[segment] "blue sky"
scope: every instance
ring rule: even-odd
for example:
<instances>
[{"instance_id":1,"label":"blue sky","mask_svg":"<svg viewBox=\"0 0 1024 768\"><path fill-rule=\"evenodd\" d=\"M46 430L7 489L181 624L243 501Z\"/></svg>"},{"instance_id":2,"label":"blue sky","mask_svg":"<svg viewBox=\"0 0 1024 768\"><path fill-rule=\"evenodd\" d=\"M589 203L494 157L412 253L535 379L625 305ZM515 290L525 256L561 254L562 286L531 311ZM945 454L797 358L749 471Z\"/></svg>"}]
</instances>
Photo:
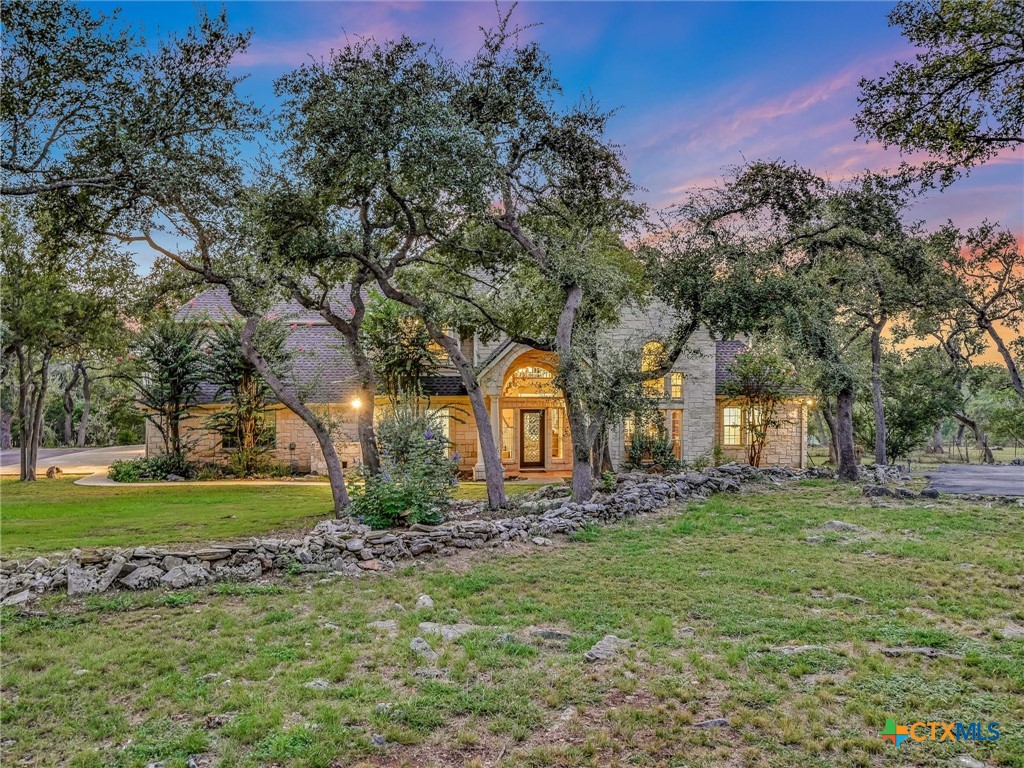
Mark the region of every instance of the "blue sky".
<instances>
[{"instance_id":1,"label":"blue sky","mask_svg":"<svg viewBox=\"0 0 1024 768\"><path fill-rule=\"evenodd\" d=\"M875 170L898 165L899 153L853 139L858 79L883 74L896 59L909 59L914 52L886 20L889 2L525 2L515 12L520 25L537 24L525 33L548 52L568 98L588 93L617 113L611 124L611 137L620 144L645 200L657 208L678 201L688 186L712 184L726 166L757 158L780 158L801 163L838 179L868 168ZM492 24L497 17L493 2L230 2L225 5L233 27L253 29L251 49L236 61L237 72L249 75L245 89L262 103L273 104L272 80L312 57L322 56L349 36L370 35L380 40L404 35L438 44L452 58L469 57L480 42L479 26ZM1024 152L1002 154L949 189L918 203L913 215L935 228L949 219L965 228L986 218L999 221L1024 240ZM133 2L121 5L124 19L142 24L148 36L183 29L193 22L200 4L216 12L220 3ZM110 11L116 4L96 3L96 7Z\"/></svg>"}]
</instances>

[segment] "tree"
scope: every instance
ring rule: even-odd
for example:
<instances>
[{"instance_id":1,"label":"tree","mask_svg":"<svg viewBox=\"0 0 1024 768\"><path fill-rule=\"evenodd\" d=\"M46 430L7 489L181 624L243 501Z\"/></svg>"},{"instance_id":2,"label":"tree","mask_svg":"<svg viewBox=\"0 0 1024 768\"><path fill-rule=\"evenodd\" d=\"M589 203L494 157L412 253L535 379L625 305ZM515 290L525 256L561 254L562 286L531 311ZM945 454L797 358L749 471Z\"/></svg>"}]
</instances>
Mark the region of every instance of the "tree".
<instances>
[{"instance_id":1,"label":"tree","mask_svg":"<svg viewBox=\"0 0 1024 768\"><path fill-rule=\"evenodd\" d=\"M241 342L242 320L231 320L210 325L204 379L215 386L214 401L223 395L228 395L228 404L207 419L206 426L222 434L222 442L231 445L231 463L237 474L244 476L259 473L265 466L264 458L273 446L273 433L266 420L266 410L273 393L253 364L242 352ZM279 377L283 377L289 358L285 345L286 331L280 322L268 321L259 325L254 336L254 344Z\"/></svg>"},{"instance_id":2,"label":"tree","mask_svg":"<svg viewBox=\"0 0 1024 768\"><path fill-rule=\"evenodd\" d=\"M119 22L116 12L109 16L74 2L47 3L13 0L2 5L4 55L0 67L0 103L5 138L0 161L5 176L0 189L3 196L31 196L83 192L124 201L140 194L133 180L143 177L158 183L166 160L183 144L202 144L224 130L250 129L255 111L237 98L235 88L240 79L227 72L232 57L248 45L249 34L231 34L224 13L213 18L201 13L198 25L181 36L160 40L150 49L140 34Z\"/></svg>"},{"instance_id":3,"label":"tree","mask_svg":"<svg viewBox=\"0 0 1024 768\"><path fill-rule=\"evenodd\" d=\"M187 418L197 402L206 367L204 357L205 332L201 324L192 320L180 321L163 319L141 333L132 353L123 362L119 375L131 383L135 391L137 402L145 409L144 414L161 435L165 453L183 460L187 446L181 435L181 422Z\"/></svg>"},{"instance_id":4,"label":"tree","mask_svg":"<svg viewBox=\"0 0 1024 768\"><path fill-rule=\"evenodd\" d=\"M1024 254L1012 233L1007 230L999 230L996 224L985 222L963 235L950 223L932 237L931 244L938 253L947 276L944 299L947 313L953 316L962 311L993 343L1009 373L1011 386L1018 396L1024 399L1024 383L1021 372L1020 350L1015 354L1014 343L1003 338L1008 333L1016 336L1019 344L1020 330L1024 320ZM967 321L963 319L956 324L962 325Z\"/></svg>"},{"instance_id":5,"label":"tree","mask_svg":"<svg viewBox=\"0 0 1024 768\"><path fill-rule=\"evenodd\" d=\"M384 44L359 40L333 52L328 61L308 64L277 82L278 92L287 97L289 159L320 204L328 235L310 255L318 264L339 272L356 266L355 274L368 273L385 297L412 308L462 377L470 399L486 469L489 506L505 505L501 463L484 398L471 362L463 355L460 340L445 332L448 306L434 281L425 291L413 279L432 259L464 217L462 204L478 164L470 161L474 147L467 125L451 108L452 66L430 49L404 38Z\"/></svg>"},{"instance_id":6,"label":"tree","mask_svg":"<svg viewBox=\"0 0 1024 768\"><path fill-rule=\"evenodd\" d=\"M886 445L888 463L893 463L900 458L909 457L912 450L925 442L932 432L936 423L962 409L963 396L954 378L950 377L941 358L942 352L935 348L920 348L908 353L893 352L886 356L886 380L885 405L888 433Z\"/></svg>"},{"instance_id":7,"label":"tree","mask_svg":"<svg viewBox=\"0 0 1024 768\"><path fill-rule=\"evenodd\" d=\"M905 37L920 51L913 62L896 62L890 72L877 80L861 80L860 110L854 120L860 135L877 140L887 147L895 145L905 152L924 151L936 158L924 164L922 176L927 179L939 172L942 184L951 183L958 173L988 161L1004 148L1014 150L1024 142L1024 6L1016 0L938 0L926 3L902 0L889 12L889 25L900 27Z\"/></svg>"},{"instance_id":8,"label":"tree","mask_svg":"<svg viewBox=\"0 0 1024 768\"><path fill-rule=\"evenodd\" d=\"M739 400L743 415L742 422L745 426L747 434L748 463L752 466L759 466L770 433L787 423L779 409L785 401L792 398L796 391L796 370L782 354L770 349L743 351L732 360L728 367L729 377L725 385L725 395Z\"/></svg>"},{"instance_id":9,"label":"tree","mask_svg":"<svg viewBox=\"0 0 1024 768\"><path fill-rule=\"evenodd\" d=\"M401 402L415 402L420 397L423 378L435 372L441 362L431 344L432 338L421 320L404 305L378 296L372 299L362 330L365 339L364 345L370 352L375 378L381 391L396 405Z\"/></svg>"},{"instance_id":10,"label":"tree","mask_svg":"<svg viewBox=\"0 0 1024 768\"><path fill-rule=\"evenodd\" d=\"M18 424L22 480L34 481L36 458L43 427L43 412L53 364L64 355L101 337L123 321L118 311L128 303L133 272L130 258L93 239L73 239L56 229L45 212L27 209L23 204L6 202L0 210L0 301L5 319L0 327L4 371L17 373Z\"/></svg>"}]
</instances>

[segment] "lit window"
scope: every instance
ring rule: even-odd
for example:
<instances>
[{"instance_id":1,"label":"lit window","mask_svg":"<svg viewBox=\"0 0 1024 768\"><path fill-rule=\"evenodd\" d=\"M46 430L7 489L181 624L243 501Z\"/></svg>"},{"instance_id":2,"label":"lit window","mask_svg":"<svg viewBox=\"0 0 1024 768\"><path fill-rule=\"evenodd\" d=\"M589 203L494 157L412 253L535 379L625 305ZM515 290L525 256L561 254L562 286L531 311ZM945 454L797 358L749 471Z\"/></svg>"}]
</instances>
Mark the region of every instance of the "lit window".
<instances>
[{"instance_id":1,"label":"lit window","mask_svg":"<svg viewBox=\"0 0 1024 768\"><path fill-rule=\"evenodd\" d=\"M514 411L511 409L501 409L501 458L507 460L511 460L513 455L514 429Z\"/></svg>"},{"instance_id":2,"label":"lit window","mask_svg":"<svg viewBox=\"0 0 1024 768\"><path fill-rule=\"evenodd\" d=\"M627 416L624 420L623 430L624 428L624 443L627 448L630 445L635 432L635 419L631 416Z\"/></svg>"},{"instance_id":3,"label":"lit window","mask_svg":"<svg viewBox=\"0 0 1024 768\"><path fill-rule=\"evenodd\" d=\"M682 399L683 395L683 385L684 377L682 372L672 372L669 376L670 397L673 399Z\"/></svg>"},{"instance_id":4,"label":"lit window","mask_svg":"<svg viewBox=\"0 0 1024 768\"><path fill-rule=\"evenodd\" d=\"M434 412L433 417L434 423L439 427L440 433L448 445L448 452L450 456L453 446L451 442L450 415L448 408L441 408Z\"/></svg>"},{"instance_id":5,"label":"lit window","mask_svg":"<svg viewBox=\"0 0 1024 768\"><path fill-rule=\"evenodd\" d=\"M656 341L651 341L643 346L641 361L641 372L656 370L663 365L665 358L665 349L663 343ZM643 380L643 387L646 394L651 397L660 398L665 396L666 377Z\"/></svg>"},{"instance_id":6,"label":"lit window","mask_svg":"<svg viewBox=\"0 0 1024 768\"><path fill-rule=\"evenodd\" d=\"M732 446L741 445L741 409L738 407L725 407L723 410L723 444Z\"/></svg>"},{"instance_id":7,"label":"lit window","mask_svg":"<svg viewBox=\"0 0 1024 768\"><path fill-rule=\"evenodd\" d=\"M559 459L563 458L563 448L562 409L555 408L551 410L551 458L555 459Z\"/></svg>"},{"instance_id":8,"label":"lit window","mask_svg":"<svg viewBox=\"0 0 1024 768\"><path fill-rule=\"evenodd\" d=\"M681 447L682 419L683 411L678 409L669 411L670 417L670 438L672 443L674 455L677 460L681 460Z\"/></svg>"}]
</instances>

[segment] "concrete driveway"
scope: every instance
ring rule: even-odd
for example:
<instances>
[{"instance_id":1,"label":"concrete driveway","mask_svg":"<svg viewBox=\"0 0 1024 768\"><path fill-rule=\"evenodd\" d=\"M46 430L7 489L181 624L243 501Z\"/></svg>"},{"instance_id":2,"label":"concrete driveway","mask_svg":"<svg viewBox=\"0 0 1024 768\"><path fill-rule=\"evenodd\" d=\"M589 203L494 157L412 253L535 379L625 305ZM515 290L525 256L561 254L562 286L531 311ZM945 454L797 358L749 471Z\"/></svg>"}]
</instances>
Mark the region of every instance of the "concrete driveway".
<instances>
[{"instance_id":1,"label":"concrete driveway","mask_svg":"<svg viewBox=\"0 0 1024 768\"><path fill-rule=\"evenodd\" d=\"M134 459L144 455L145 447L141 445L134 446L117 446L105 448L75 448L39 449L36 468L38 476L44 474L48 467L56 465L66 474L90 474L104 471L116 460ZM13 449L0 451L0 475L19 475L19 450Z\"/></svg>"},{"instance_id":2,"label":"concrete driveway","mask_svg":"<svg viewBox=\"0 0 1024 768\"><path fill-rule=\"evenodd\" d=\"M946 464L922 473L930 479L929 486L941 492L957 494L974 494L1024 497L1024 466L1000 465L966 465Z\"/></svg>"}]
</instances>

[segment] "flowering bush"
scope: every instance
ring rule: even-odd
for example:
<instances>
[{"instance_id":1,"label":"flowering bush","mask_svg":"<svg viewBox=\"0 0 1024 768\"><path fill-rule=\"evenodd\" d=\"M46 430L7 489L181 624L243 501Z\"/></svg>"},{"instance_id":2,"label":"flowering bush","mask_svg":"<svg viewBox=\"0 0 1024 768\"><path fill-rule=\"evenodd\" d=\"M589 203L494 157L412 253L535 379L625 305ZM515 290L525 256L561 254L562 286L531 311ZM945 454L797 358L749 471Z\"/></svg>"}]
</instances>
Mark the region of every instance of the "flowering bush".
<instances>
[{"instance_id":1,"label":"flowering bush","mask_svg":"<svg viewBox=\"0 0 1024 768\"><path fill-rule=\"evenodd\" d=\"M376 429L380 452L380 472L375 475L363 473L363 485L352 489L352 514L375 529L419 523L436 524L441 522L451 498L451 491L457 480L457 457L449 457L449 441L444 437L436 414L419 412L406 408L398 408L381 419Z\"/></svg>"}]
</instances>

